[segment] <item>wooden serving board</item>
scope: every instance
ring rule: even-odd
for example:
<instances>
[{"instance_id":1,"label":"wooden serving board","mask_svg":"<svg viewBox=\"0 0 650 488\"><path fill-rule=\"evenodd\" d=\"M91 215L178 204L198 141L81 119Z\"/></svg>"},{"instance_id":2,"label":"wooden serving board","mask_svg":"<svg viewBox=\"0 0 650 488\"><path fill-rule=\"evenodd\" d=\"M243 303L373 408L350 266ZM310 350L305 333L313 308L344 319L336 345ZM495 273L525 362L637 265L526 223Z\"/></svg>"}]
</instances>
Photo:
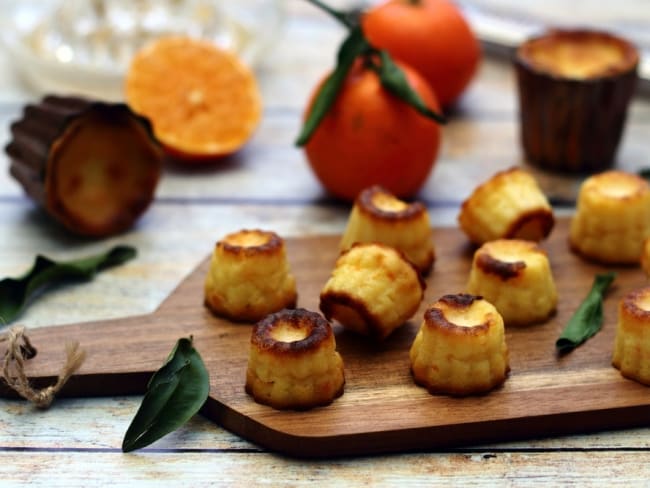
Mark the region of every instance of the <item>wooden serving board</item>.
<instances>
[{"instance_id":1,"label":"wooden serving board","mask_svg":"<svg viewBox=\"0 0 650 488\"><path fill-rule=\"evenodd\" d=\"M87 360L61 393L68 396L90 396L143 393L151 373L160 367L178 338L191 335L210 373L210 394L202 413L227 429L266 448L301 457L320 457L414 450L637 426L650 424L650 389L624 378L610 364L615 332L617 302L623 294L646 284L646 278L638 267L617 268L619 275L605 301L605 323L600 333L570 354L558 358L554 345L556 337L590 288L595 273L610 269L584 261L567 251L567 221L560 221L543 247L548 251L560 297L557 315L545 324L507 329L506 337L510 352L511 373L504 386L486 395L463 398L434 396L413 383L409 369L408 349L419 327L425 307L443 294L463 291L470 267L472 250L459 229L434 229L437 258L433 274L428 278L425 299L416 316L379 345L335 327L337 346L345 362L346 382L345 394L326 407L303 411L278 411L256 403L243 392L251 325L235 324L213 317L203 306L203 282L210 262L206 259L151 315L30 330L29 335L39 354L27 362L28 374L38 386L52 382L63 361L65 341L78 340L87 353ZM287 239L288 256L299 287L299 306L318 311L318 297L337 257L338 236ZM1 394L12 395L5 387Z\"/></svg>"}]
</instances>

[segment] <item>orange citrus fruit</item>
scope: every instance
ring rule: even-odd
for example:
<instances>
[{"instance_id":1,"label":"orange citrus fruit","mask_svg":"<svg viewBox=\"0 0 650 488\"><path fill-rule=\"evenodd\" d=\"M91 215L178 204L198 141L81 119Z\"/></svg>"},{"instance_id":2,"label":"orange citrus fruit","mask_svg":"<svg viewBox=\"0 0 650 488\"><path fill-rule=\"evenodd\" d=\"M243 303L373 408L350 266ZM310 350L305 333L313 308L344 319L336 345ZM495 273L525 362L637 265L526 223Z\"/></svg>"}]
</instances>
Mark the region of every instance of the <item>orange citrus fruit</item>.
<instances>
[{"instance_id":1,"label":"orange citrus fruit","mask_svg":"<svg viewBox=\"0 0 650 488\"><path fill-rule=\"evenodd\" d=\"M419 71L427 80L433 89L440 103L444 108L452 105L465 89L475 74L481 55L479 43L474 33L456 5L448 0L385 0L367 10L361 19L361 26L365 36L374 47L387 50L395 59L407 64Z\"/></svg>"},{"instance_id":2,"label":"orange citrus fruit","mask_svg":"<svg viewBox=\"0 0 650 488\"><path fill-rule=\"evenodd\" d=\"M250 139L261 118L262 106L261 98L254 74L232 53L219 47L208 41L181 36L160 37L137 52L128 69L125 85L126 100L131 108L151 121L155 136L169 152L184 159L194 160L211 159L233 153Z\"/></svg>"},{"instance_id":3,"label":"orange citrus fruit","mask_svg":"<svg viewBox=\"0 0 650 488\"><path fill-rule=\"evenodd\" d=\"M353 201L364 188L377 184L399 197L413 196L422 186L428 177L437 157L441 135L439 124L424 116L383 87L375 70L360 60L352 67L341 88L334 103L305 146L307 159L317 178L330 193L344 200ZM435 96L424 78L414 70L404 65L400 65L410 86L430 109L438 111L439 106ZM314 96L320 90L317 86L305 114L310 112Z\"/></svg>"}]
</instances>

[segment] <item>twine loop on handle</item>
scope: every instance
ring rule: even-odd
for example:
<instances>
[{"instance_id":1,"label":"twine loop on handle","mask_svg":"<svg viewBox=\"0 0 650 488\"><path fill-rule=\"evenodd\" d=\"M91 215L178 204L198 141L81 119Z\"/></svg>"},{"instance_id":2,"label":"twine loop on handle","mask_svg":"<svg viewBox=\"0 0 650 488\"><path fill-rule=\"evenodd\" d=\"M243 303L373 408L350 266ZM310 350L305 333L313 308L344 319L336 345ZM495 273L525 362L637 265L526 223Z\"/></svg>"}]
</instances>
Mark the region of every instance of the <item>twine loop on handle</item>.
<instances>
[{"instance_id":1,"label":"twine loop on handle","mask_svg":"<svg viewBox=\"0 0 650 488\"><path fill-rule=\"evenodd\" d=\"M66 344L66 360L55 384L46 387L42 389L36 389L31 386L25 371L25 361L34 357L36 352L25 332L24 326L14 326L4 335L0 337L0 343L7 342L2 365L2 378L6 384L23 398L31 402L38 408L47 409L53 401L55 396L75 372L79 369L85 358L85 353L79 346L78 342Z\"/></svg>"}]
</instances>

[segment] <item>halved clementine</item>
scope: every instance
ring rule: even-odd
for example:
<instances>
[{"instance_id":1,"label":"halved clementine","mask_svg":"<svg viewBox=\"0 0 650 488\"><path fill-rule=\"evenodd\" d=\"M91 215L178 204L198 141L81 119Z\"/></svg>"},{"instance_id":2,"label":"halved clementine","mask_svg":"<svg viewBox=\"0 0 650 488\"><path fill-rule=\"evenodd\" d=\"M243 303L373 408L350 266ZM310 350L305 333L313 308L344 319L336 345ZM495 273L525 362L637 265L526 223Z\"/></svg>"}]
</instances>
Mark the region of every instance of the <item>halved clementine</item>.
<instances>
[{"instance_id":1,"label":"halved clementine","mask_svg":"<svg viewBox=\"0 0 650 488\"><path fill-rule=\"evenodd\" d=\"M250 139L261 118L262 102L254 74L236 55L208 41L181 36L170 36L158 38L137 52L131 63L126 77L125 90L127 102L132 109L150 120L156 137L173 155L190 160L212 159L233 153Z\"/></svg>"}]
</instances>

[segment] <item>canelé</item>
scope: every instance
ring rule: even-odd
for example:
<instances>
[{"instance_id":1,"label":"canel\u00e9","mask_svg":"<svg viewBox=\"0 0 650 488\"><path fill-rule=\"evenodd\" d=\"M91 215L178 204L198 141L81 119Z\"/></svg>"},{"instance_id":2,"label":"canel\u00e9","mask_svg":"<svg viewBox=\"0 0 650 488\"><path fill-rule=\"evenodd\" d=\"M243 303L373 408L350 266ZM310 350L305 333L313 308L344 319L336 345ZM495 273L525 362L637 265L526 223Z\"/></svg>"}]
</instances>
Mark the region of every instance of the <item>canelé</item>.
<instances>
[{"instance_id":1,"label":"canel\u00e9","mask_svg":"<svg viewBox=\"0 0 650 488\"><path fill-rule=\"evenodd\" d=\"M380 242L391 246L403 252L408 259L415 265L422 274L426 274L431 270L435 257L435 253L429 216L426 207L420 202L407 203L397 198L386 190L378 186L374 186L361 192L355 202L349 217L348 223L340 244L341 250L346 250L353 244L357 242Z\"/></svg>"},{"instance_id":2,"label":"canel\u00e9","mask_svg":"<svg viewBox=\"0 0 650 488\"><path fill-rule=\"evenodd\" d=\"M525 154L529 161L543 168L567 172L593 173L610 167L614 161L624 127L628 106L636 85L636 73L639 57L637 49L625 39L605 32L585 30L554 30L523 42L514 56L518 83L521 139Z\"/></svg>"},{"instance_id":3,"label":"canel\u00e9","mask_svg":"<svg viewBox=\"0 0 650 488\"><path fill-rule=\"evenodd\" d=\"M510 369L503 320L495 307L482 297L466 294L444 295L426 310L423 322L410 349L411 370L416 383L426 388L432 393L440 393L460 396L485 393L502 384L506 379Z\"/></svg>"},{"instance_id":4,"label":"canel\u00e9","mask_svg":"<svg viewBox=\"0 0 650 488\"><path fill-rule=\"evenodd\" d=\"M477 250L474 255L467 287L469 293L482 296L495 306L501 315L506 325L526 325L544 321L556 310L558 296L547 254L532 241L500 239L486 243Z\"/></svg>"},{"instance_id":5,"label":"canel\u00e9","mask_svg":"<svg viewBox=\"0 0 650 488\"><path fill-rule=\"evenodd\" d=\"M357 243L339 256L330 277L320 293L320 309L328 320L335 320L354 332L377 339L384 339L416 313L423 296L425 285L417 269L401 252L387 245L376 243Z\"/></svg>"},{"instance_id":6,"label":"canel\u00e9","mask_svg":"<svg viewBox=\"0 0 650 488\"><path fill-rule=\"evenodd\" d=\"M612 362L613 366L620 370L621 374L626 377L637 381L646 385L650 385L650 286L629 293L619 302L617 327Z\"/></svg>"},{"instance_id":7,"label":"canel\u00e9","mask_svg":"<svg viewBox=\"0 0 650 488\"><path fill-rule=\"evenodd\" d=\"M650 186L646 180L637 175L620 171L607 171L587 178L581 186L578 197L576 211L571 221L569 240L571 248L578 253L592 260L605 263L637 264L641 256L645 239L650 236Z\"/></svg>"},{"instance_id":8,"label":"canel\u00e9","mask_svg":"<svg viewBox=\"0 0 650 488\"><path fill-rule=\"evenodd\" d=\"M473 243L479 245L492 240L504 238L516 238L537 241L544 239L550 234L555 222L552 208L533 176L528 171L515 167L497 173L484 183L478 186L462 204L458 219L461 228Z\"/></svg>"},{"instance_id":9,"label":"canel\u00e9","mask_svg":"<svg viewBox=\"0 0 650 488\"><path fill-rule=\"evenodd\" d=\"M288 262L283 239L272 231L254 230L241 230L226 236L216 244L211 259L210 267L205 280L204 290L206 306L217 315L237 321L255 322L269 314L285 308L294 308L297 300L296 283Z\"/></svg>"},{"instance_id":10,"label":"canel\u00e9","mask_svg":"<svg viewBox=\"0 0 650 488\"><path fill-rule=\"evenodd\" d=\"M148 207L154 197L162 166L162 154L152 135L149 121L136 115L124 103L110 103L74 97L47 96L37 103L27 105L20 119L11 124L11 140L5 149L11 161L10 173L23 187L26 193L44 208L47 213L71 232L89 237L103 237L120 233L130 228Z\"/></svg>"},{"instance_id":11,"label":"canel\u00e9","mask_svg":"<svg viewBox=\"0 0 650 488\"><path fill-rule=\"evenodd\" d=\"M269 405L277 409L305 409L328 404L343 393L345 380L343 360L336 350L336 341L330 324L319 314L302 309L280 311L270 315L255 325L252 332L245 389L258 403Z\"/></svg>"}]
</instances>

